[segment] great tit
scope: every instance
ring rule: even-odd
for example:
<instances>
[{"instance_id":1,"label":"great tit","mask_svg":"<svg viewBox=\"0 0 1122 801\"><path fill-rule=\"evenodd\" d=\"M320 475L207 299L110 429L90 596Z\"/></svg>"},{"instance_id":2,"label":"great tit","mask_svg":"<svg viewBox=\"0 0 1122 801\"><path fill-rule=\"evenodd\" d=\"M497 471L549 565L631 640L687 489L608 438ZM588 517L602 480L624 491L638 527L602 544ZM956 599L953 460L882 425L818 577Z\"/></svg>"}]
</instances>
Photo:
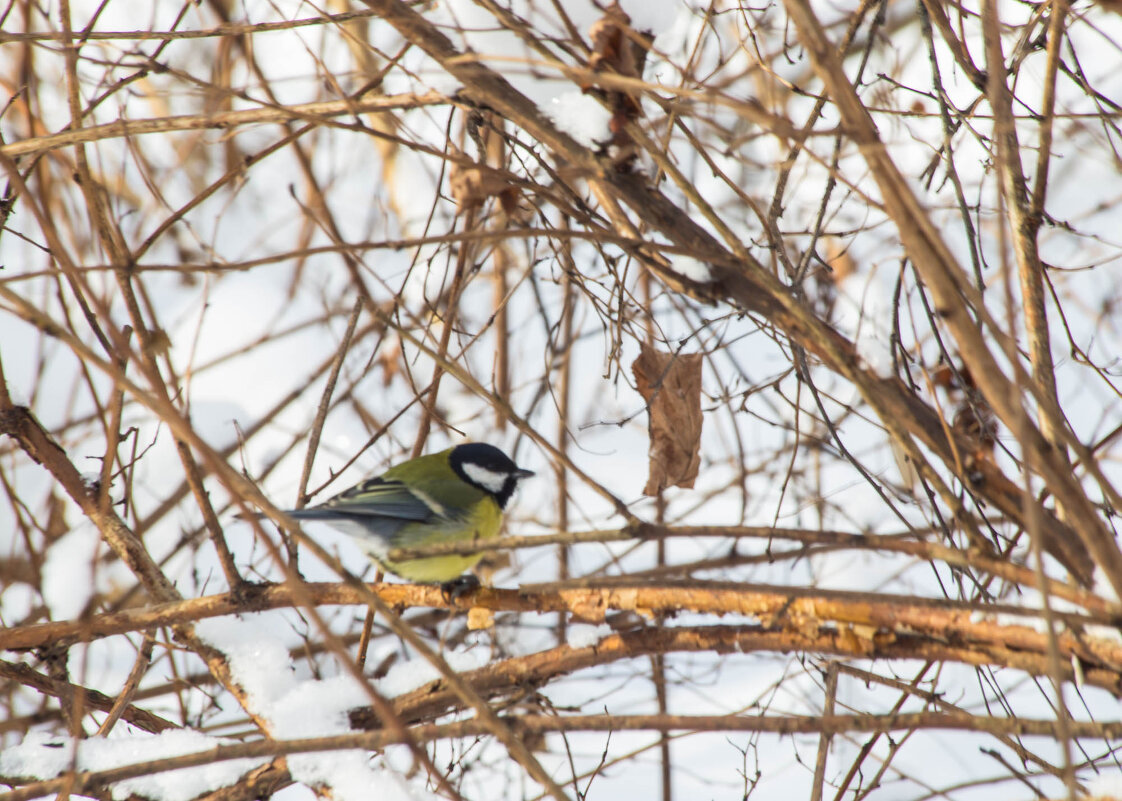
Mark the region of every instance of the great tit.
<instances>
[{"instance_id":1,"label":"great tit","mask_svg":"<svg viewBox=\"0 0 1122 801\"><path fill-rule=\"evenodd\" d=\"M386 556L393 548L418 548L438 543L483 541L498 536L503 511L520 480L534 473L519 467L497 447L480 443L466 443L441 452L419 457L394 466L379 476L360 483L314 507L287 511L288 515L299 520L322 521L355 538L366 554L383 569L411 581L430 583L450 583L479 561L483 554L453 554L390 562Z\"/></svg>"}]
</instances>

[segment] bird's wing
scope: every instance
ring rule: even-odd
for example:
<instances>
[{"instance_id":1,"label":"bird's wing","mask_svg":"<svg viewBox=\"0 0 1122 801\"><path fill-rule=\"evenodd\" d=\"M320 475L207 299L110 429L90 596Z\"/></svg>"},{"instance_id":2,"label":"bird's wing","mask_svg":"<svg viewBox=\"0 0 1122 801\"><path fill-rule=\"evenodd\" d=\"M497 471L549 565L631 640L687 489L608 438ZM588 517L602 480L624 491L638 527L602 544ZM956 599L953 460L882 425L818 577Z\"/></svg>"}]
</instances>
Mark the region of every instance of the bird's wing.
<instances>
[{"instance_id":1,"label":"bird's wing","mask_svg":"<svg viewBox=\"0 0 1122 801\"><path fill-rule=\"evenodd\" d=\"M361 483L316 506L287 512L294 518L309 521L322 521L355 538L363 549L377 561L383 560L389 547L395 543L403 529L416 525L440 524L444 514L444 508L422 494L416 493L399 481L378 477Z\"/></svg>"},{"instance_id":2,"label":"bird's wing","mask_svg":"<svg viewBox=\"0 0 1122 801\"><path fill-rule=\"evenodd\" d=\"M334 512L344 513L349 515L391 518L403 521L426 521L437 515L441 514L443 510L422 495L417 494L400 482L379 477L360 483L332 498L317 508L327 513Z\"/></svg>"}]
</instances>

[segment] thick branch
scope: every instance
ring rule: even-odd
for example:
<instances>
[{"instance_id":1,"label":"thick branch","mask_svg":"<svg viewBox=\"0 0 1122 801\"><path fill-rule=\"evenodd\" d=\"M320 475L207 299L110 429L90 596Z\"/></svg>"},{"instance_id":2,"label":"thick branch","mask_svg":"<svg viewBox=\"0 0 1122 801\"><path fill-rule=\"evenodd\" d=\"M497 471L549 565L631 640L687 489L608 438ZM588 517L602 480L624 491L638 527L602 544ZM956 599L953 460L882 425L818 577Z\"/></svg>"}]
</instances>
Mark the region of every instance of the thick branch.
<instances>
[{"instance_id":1,"label":"thick branch","mask_svg":"<svg viewBox=\"0 0 1122 801\"><path fill-rule=\"evenodd\" d=\"M833 734L928 730L955 730L1024 737L1052 737L1056 723L1050 719L978 717L965 714L925 712L888 715L780 716L599 715L561 716L528 715L502 718L523 735L587 731L628 731L761 732L784 735L829 733ZM25 801L64 790L77 795L133 777L230 760L351 749L379 750L400 741L390 732L379 731L294 740L273 740L213 747L204 751L92 773L82 773L30 784L0 796L0 801ZM438 725L428 724L410 729L411 736L419 741L472 738L487 734L487 727L477 720ZM1072 722L1074 736L1108 740L1122 738L1122 721Z\"/></svg>"}]
</instances>

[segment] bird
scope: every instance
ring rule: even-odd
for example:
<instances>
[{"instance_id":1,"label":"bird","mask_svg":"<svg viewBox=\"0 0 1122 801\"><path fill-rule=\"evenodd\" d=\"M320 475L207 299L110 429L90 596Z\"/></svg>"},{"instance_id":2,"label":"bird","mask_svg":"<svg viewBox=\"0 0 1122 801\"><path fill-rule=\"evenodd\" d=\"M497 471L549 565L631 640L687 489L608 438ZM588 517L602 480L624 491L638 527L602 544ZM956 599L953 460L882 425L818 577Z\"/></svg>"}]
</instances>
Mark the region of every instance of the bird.
<instances>
[{"instance_id":1,"label":"bird","mask_svg":"<svg viewBox=\"0 0 1122 801\"><path fill-rule=\"evenodd\" d=\"M486 541L499 535L503 511L520 481L535 474L516 465L501 449L486 443L470 442L394 465L380 475L360 483L315 506L285 512L298 521L321 521L352 537L371 560L386 571L413 582L440 584L453 595L479 587L476 577L462 575L482 558L481 553L439 555L392 561L387 556L395 548L421 548L438 543Z\"/></svg>"}]
</instances>

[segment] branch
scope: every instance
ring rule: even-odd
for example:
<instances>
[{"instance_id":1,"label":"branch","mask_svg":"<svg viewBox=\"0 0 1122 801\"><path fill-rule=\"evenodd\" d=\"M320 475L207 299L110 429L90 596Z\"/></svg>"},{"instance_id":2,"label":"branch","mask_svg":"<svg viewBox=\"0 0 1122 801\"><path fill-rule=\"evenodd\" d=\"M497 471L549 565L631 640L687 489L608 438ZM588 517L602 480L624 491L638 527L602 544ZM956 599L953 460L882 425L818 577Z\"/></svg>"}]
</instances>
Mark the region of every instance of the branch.
<instances>
[{"instance_id":1,"label":"branch","mask_svg":"<svg viewBox=\"0 0 1122 801\"><path fill-rule=\"evenodd\" d=\"M556 677L617 661L661 654L711 652L718 654L757 653L814 653L861 659L921 659L936 662L956 662L971 666L1008 666L1035 676L1049 676L1050 666L1047 653L1030 653L1017 646L958 644L937 641L928 636L905 634L863 639L850 630L823 626L770 630L761 626L696 626L646 629L609 634L594 645L578 648L566 645L496 662L461 675L465 681L486 698L513 701L530 694ZM464 710L464 706L439 679L393 699L394 711L411 725ZM1083 683L1105 689L1117 696L1122 694L1122 673L1119 664L1109 668L1084 668ZM349 715L352 728L369 730L381 728L383 724L371 707L352 708ZM1072 680L1074 671L1068 668L1066 678Z\"/></svg>"},{"instance_id":2,"label":"branch","mask_svg":"<svg viewBox=\"0 0 1122 801\"><path fill-rule=\"evenodd\" d=\"M194 130L226 129L255 124L289 122L295 120L320 121L339 116L447 104L449 97L435 91L422 94L409 93L358 99L324 101L287 106L279 105L253 109L130 120L124 120L26 139L0 146L0 155L10 158L31 154L43 154L66 146L89 142L147 134Z\"/></svg>"},{"instance_id":3,"label":"branch","mask_svg":"<svg viewBox=\"0 0 1122 801\"><path fill-rule=\"evenodd\" d=\"M26 665L0 661L0 678L29 687L45 695L56 698L64 702L64 707L68 700L81 693L84 704L93 709L106 712L111 711L116 703L115 699L96 690L45 676ZM153 733L178 728L177 725L147 710L129 704L124 706L120 716L125 720L143 730Z\"/></svg>"},{"instance_id":4,"label":"branch","mask_svg":"<svg viewBox=\"0 0 1122 801\"><path fill-rule=\"evenodd\" d=\"M1038 610L1009 605L801 588L697 582L684 586L645 586L567 589L552 591L482 589L462 599L448 599L439 587L402 584L378 584L360 588L337 584L275 585L93 617L85 621L50 623L0 630L0 649L24 650L50 643L69 644L161 626L176 625L212 617L299 605L363 605L371 592L388 608L428 607L455 610L478 608L498 612L565 612L577 620L602 622L610 612L636 612L648 620L659 614L734 614L758 617L769 633L801 633L805 627L835 626L838 636L850 637L848 648L868 651L894 642L952 644L984 654L991 648L1007 649L1008 654L1047 654L1048 636L1027 626L1006 625L979 618L979 614L1036 619ZM1056 613L1072 630L1058 634L1057 643L1066 662L1075 657L1088 666L1113 672L1099 683L1117 693L1122 687L1117 675L1122 668L1122 645L1077 632L1088 624L1110 622L1112 618L1094 614L1081 615ZM994 657L983 661L1015 665ZM914 658L926 658L923 651L907 654Z\"/></svg>"},{"instance_id":5,"label":"branch","mask_svg":"<svg viewBox=\"0 0 1122 801\"><path fill-rule=\"evenodd\" d=\"M521 735L573 732L641 731L646 732L753 732L785 735L877 733L918 730L957 730L1002 735L1052 737L1056 722L1046 719L978 717L967 714L927 712L887 715L781 716L595 715L502 717L503 721L518 730ZM382 731L290 740L271 740L213 747L204 751L101 771L70 774L62 778L36 782L1 795L0 801L25 801L67 789L72 794L88 794L91 790L130 778L235 759L256 758L351 749L380 750L401 741L391 733ZM439 725L429 724L410 729L410 735L418 741L475 738L488 733L487 724L474 720ZM1122 738L1122 721L1071 722L1074 736L1108 740Z\"/></svg>"}]
</instances>

